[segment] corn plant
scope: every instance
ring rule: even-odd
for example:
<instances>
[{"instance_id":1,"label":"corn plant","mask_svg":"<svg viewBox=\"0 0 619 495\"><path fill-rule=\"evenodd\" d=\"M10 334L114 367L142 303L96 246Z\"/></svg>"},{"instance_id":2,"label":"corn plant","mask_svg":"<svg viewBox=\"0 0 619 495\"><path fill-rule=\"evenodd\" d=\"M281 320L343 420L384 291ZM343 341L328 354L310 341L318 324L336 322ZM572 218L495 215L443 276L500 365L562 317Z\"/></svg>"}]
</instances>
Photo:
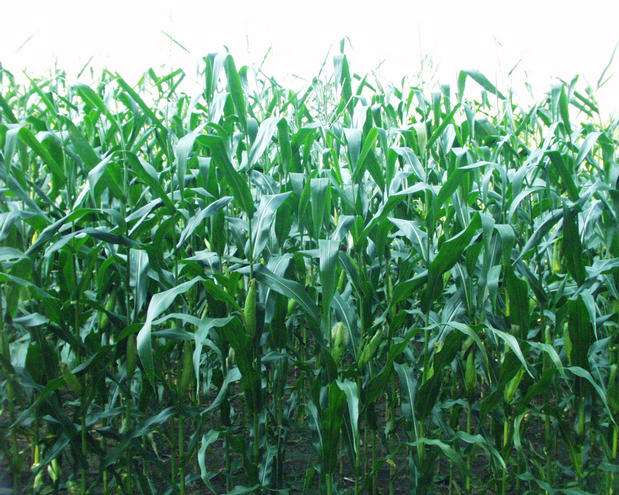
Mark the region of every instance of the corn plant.
<instances>
[{"instance_id":1,"label":"corn plant","mask_svg":"<svg viewBox=\"0 0 619 495\"><path fill-rule=\"evenodd\" d=\"M603 121L592 90L575 80L558 83L528 109L477 71L460 71L457 87L392 86L352 73L344 52L334 56L332 73L315 77L302 92L291 91L249 67L238 68L228 53L204 56L202 89L195 94L184 93L180 69L161 76L150 68L134 87L117 74L104 70L96 81L69 83L61 70L20 84L7 69L0 69L0 426L3 436L2 459L16 493L61 493L339 493L618 493L619 353L619 167L617 163L617 118Z\"/></svg>"}]
</instances>

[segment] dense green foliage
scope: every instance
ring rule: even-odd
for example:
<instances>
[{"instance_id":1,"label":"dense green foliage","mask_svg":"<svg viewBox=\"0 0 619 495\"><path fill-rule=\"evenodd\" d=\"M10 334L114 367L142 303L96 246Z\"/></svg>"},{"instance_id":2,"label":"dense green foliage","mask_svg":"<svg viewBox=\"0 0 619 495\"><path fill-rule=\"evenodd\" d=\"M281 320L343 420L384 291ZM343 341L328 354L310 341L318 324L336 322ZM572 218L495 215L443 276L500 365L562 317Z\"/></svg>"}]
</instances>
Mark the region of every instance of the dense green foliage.
<instances>
[{"instance_id":1,"label":"dense green foliage","mask_svg":"<svg viewBox=\"0 0 619 495\"><path fill-rule=\"evenodd\" d=\"M305 91L296 93L235 63L229 55L205 57L204 90L193 98L179 91L180 70L160 78L150 69L136 88L106 71L97 84L68 86L62 73L21 86L4 70L0 88L0 428L2 459L23 493L289 493L617 493L618 361L619 207L616 121L603 123L591 91L580 91L575 82L558 84L537 104L524 109L477 71L462 71L456 91L446 85L429 94L414 86L388 87L351 75L345 55L335 56L333 77L314 79ZM482 95L477 101L466 98L465 90Z\"/></svg>"}]
</instances>

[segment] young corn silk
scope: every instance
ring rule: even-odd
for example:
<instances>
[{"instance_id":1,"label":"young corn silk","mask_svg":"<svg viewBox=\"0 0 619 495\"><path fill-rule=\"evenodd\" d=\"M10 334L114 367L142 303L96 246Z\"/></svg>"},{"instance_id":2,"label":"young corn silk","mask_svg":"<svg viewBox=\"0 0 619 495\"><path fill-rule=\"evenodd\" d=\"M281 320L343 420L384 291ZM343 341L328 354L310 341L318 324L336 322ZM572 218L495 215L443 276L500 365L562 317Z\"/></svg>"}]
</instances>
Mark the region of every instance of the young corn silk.
<instances>
[{"instance_id":1,"label":"young corn silk","mask_svg":"<svg viewBox=\"0 0 619 495\"><path fill-rule=\"evenodd\" d=\"M345 54L335 56L333 76L315 78L303 92L293 92L243 66L238 70L231 55L214 54L204 58L203 91L191 96L180 91L181 70L161 77L149 69L136 87L106 70L97 83L68 85L62 71L19 85L8 71L0 71L0 420L2 473L17 493L183 494L188 493L546 493L618 493L619 353L619 168L616 149L618 120L603 122L591 90L573 82L557 84L531 108L524 108L477 71L461 71L456 88L387 87L351 73Z\"/></svg>"}]
</instances>

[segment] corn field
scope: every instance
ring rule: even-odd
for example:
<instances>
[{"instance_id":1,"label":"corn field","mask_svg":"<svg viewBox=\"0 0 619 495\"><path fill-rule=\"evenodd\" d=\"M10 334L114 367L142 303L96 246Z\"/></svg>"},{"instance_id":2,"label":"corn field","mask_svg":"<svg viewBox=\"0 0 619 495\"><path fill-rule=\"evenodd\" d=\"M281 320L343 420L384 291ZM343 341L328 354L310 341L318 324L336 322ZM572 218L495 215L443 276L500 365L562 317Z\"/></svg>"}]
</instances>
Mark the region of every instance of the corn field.
<instances>
[{"instance_id":1,"label":"corn field","mask_svg":"<svg viewBox=\"0 0 619 495\"><path fill-rule=\"evenodd\" d=\"M315 77L303 91L291 91L251 67L238 68L229 54L211 54L203 59L202 90L192 96L180 90L185 74L179 70L160 76L150 69L134 87L117 74L104 70L93 84L69 84L63 71L19 84L7 69L0 69L0 428L2 479L18 493L75 494L320 493L325 494L619 494L618 430L619 416L619 211L618 118L605 122L590 88L581 89L578 80L557 83L536 103L525 109L478 71L460 71L456 88L444 85L433 91L403 83L398 87L352 73L343 52L334 57L332 73Z\"/></svg>"}]
</instances>

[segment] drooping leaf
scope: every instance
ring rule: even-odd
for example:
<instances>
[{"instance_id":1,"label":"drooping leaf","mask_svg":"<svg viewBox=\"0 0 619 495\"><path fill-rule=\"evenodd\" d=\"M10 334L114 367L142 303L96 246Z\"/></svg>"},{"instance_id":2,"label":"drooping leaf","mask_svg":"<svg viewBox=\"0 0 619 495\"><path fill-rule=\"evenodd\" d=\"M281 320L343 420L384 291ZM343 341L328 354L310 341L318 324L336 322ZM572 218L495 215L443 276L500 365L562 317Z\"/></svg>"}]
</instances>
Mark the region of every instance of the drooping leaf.
<instances>
[{"instance_id":1,"label":"drooping leaf","mask_svg":"<svg viewBox=\"0 0 619 495\"><path fill-rule=\"evenodd\" d=\"M176 298L186 292L199 281L203 279L196 277L195 278L163 292L155 294L150 300L145 321L137 336L137 343L138 355L143 366L147 377L153 387L155 383L155 370L153 356L152 338L151 337L153 320L169 308Z\"/></svg>"},{"instance_id":2,"label":"drooping leaf","mask_svg":"<svg viewBox=\"0 0 619 495\"><path fill-rule=\"evenodd\" d=\"M481 228L481 222L479 214L476 214L468 225L466 229L444 242L435 258L431 261L428 272L428 284L422 300L422 307L424 311L428 312L435 298L439 295L442 288L442 277L443 273L452 267L458 260L471 241L476 232Z\"/></svg>"},{"instance_id":3,"label":"drooping leaf","mask_svg":"<svg viewBox=\"0 0 619 495\"><path fill-rule=\"evenodd\" d=\"M260 124L256 138L253 143L248 156L248 167L251 168L258 162L266 150L271 141L276 129L278 125L278 120L274 117L269 117Z\"/></svg>"},{"instance_id":4,"label":"drooping leaf","mask_svg":"<svg viewBox=\"0 0 619 495\"><path fill-rule=\"evenodd\" d=\"M320 318L318 310L314 302L310 298L302 285L297 282L279 277L260 264L254 272L257 279L276 292L281 294L289 298L296 300L306 313L314 327L318 328L318 323Z\"/></svg>"},{"instance_id":5,"label":"drooping leaf","mask_svg":"<svg viewBox=\"0 0 619 495\"><path fill-rule=\"evenodd\" d=\"M505 99L505 97L480 71L476 70L463 70L459 72L458 81L458 86L459 98L462 98L463 95L467 77L469 77L475 81L487 91L497 96L502 99Z\"/></svg>"},{"instance_id":6,"label":"drooping leaf","mask_svg":"<svg viewBox=\"0 0 619 495\"><path fill-rule=\"evenodd\" d=\"M263 195L257 210L253 217L252 246L253 252L252 259L257 260L266 246L272 227L275 222L275 215L282 204L287 200L291 193L286 192L273 195Z\"/></svg>"},{"instance_id":7,"label":"drooping leaf","mask_svg":"<svg viewBox=\"0 0 619 495\"><path fill-rule=\"evenodd\" d=\"M220 167L228 183L232 189L234 197L239 203L247 215L251 215L255 208L251 192L247 180L243 179L230 160L223 141L220 137L212 135L203 135L196 138L199 143L209 148L216 166Z\"/></svg>"}]
</instances>

